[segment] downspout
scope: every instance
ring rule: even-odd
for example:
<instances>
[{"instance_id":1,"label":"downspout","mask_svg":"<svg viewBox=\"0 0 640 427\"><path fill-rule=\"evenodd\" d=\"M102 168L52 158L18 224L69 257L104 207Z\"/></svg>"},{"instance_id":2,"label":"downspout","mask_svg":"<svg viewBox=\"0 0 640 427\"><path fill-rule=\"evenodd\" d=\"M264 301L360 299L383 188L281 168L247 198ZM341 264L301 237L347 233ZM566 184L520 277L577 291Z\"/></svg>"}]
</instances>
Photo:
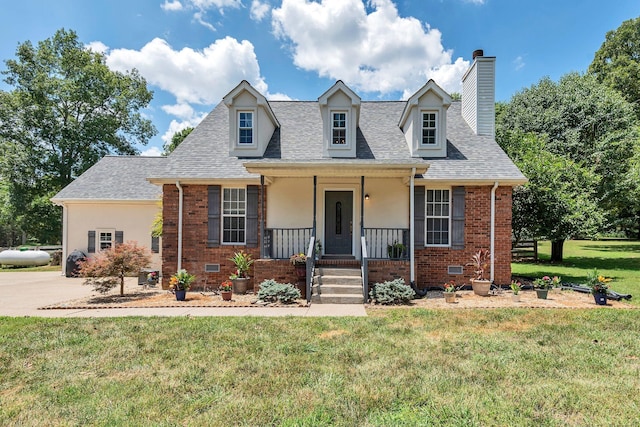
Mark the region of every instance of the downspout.
<instances>
[{"instance_id":1,"label":"downspout","mask_svg":"<svg viewBox=\"0 0 640 427\"><path fill-rule=\"evenodd\" d=\"M410 178L410 240L409 244L410 250L410 278L411 288L417 289L415 282L415 244L415 221L414 214L415 210L414 183L416 171L415 166L412 170Z\"/></svg>"},{"instance_id":2,"label":"downspout","mask_svg":"<svg viewBox=\"0 0 640 427\"><path fill-rule=\"evenodd\" d=\"M491 268L490 279L492 283L494 280L494 276L495 254L495 193L499 184L496 180L491 190L491 213L490 236L490 244Z\"/></svg>"},{"instance_id":3,"label":"downspout","mask_svg":"<svg viewBox=\"0 0 640 427\"><path fill-rule=\"evenodd\" d=\"M177 259L177 270L182 270L182 242L183 220L183 188L180 184L179 180L175 182L179 192L179 197L178 226Z\"/></svg>"}]
</instances>

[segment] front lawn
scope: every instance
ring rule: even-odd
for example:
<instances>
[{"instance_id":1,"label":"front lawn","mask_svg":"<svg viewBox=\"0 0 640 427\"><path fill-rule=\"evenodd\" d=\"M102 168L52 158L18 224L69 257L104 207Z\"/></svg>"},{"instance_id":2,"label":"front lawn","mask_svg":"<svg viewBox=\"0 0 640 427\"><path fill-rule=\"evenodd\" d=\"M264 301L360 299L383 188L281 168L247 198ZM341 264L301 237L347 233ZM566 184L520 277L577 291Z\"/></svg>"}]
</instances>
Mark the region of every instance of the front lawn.
<instances>
[{"instance_id":1,"label":"front lawn","mask_svg":"<svg viewBox=\"0 0 640 427\"><path fill-rule=\"evenodd\" d=\"M622 293L634 295L630 303L640 306L640 241L616 240L588 241L583 240L571 240L564 243L564 261L560 264L550 263L550 242L540 242L538 247L540 256L540 263L522 262L512 263L512 274L533 277L551 276L556 275L561 276L564 282L584 283L588 271L597 268L600 273L614 279L610 284L612 290Z\"/></svg>"},{"instance_id":2,"label":"front lawn","mask_svg":"<svg viewBox=\"0 0 640 427\"><path fill-rule=\"evenodd\" d=\"M524 309L454 310L396 309L371 311L369 318L143 318L79 319L2 318L0 324L0 425L242 425L337 426L458 425L471 426L514 425L583 426L633 425L640 417L640 317L635 310L591 309L587 310L528 310Z\"/></svg>"}]
</instances>

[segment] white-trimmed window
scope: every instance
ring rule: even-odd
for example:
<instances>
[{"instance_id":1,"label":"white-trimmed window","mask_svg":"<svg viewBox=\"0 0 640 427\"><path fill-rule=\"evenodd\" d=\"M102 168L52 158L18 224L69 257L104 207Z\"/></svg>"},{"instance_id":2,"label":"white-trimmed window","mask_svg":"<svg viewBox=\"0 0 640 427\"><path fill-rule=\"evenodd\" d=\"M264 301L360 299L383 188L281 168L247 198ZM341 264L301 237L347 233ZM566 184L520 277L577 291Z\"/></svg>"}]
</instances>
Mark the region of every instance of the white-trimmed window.
<instances>
[{"instance_id":1,"label":"white-trimmed window","mask_svg":"<svg viewBox=\"0 0 640 427\"><path fill-rule=\"evenodd\" d=\"M434 111L422 111L422 136L421 143L424 145L435 145L437 142L437 120L438 114Z\"/></svg>"},{"instance_id":2,"label":"white-trimmed window","mask_svg":"<svg viewBox=\"0 0 640 427\"><path fill-rule=\"evenodd\" d=\"M245 244L246 218L246 192L245 188L223 188L222 229L222 243L241 244Z\"/></svg>"},{"instance_id":3,"label":"white-trimmed window","mask_svg":"<svg viewBox=\"0 0 640 427\"><path fill-rule=\"evenodd\" d=\"M348 142L346 140L347 126L347 112L332 112L332 145L344 145Z\"/></svg>"},{"instance_id":4,"label":"white-trimmed window","mask_svg":"<svg viewBox=\"0 0 640 427\"><path fill-rule=\"evenodd\" d=\"M451 216L450 212L451 200L450 201L451 191L448 189L427 189L425 194L426 206L426 220L425 229L426 233L425 242L427 246L448 246L450 243L450 220Z\"/></svg>"},{"instance_id":5,"label":"white-trimmed window","mask_svg":"<svg viewBox=\"0 0 640 427\"><path fill-rule=\"evenodd\" d=\"M96 235L97 233L97 245L98 251L108 250L112 248L115 244L115 230L97 230Z\"/></svg>"},{"instance_id":6,"label":"white-trimmed window","mask_svg":"<svg viewBox=\"0 0 640 427\"><path fill-rule=\"evenodd\" d=\"M253 112L247 111L239 111L238 114L238 144L243 145L253 144L254 140L254 136L253 127L254 127Z\"/></svg>"}]
</instances>

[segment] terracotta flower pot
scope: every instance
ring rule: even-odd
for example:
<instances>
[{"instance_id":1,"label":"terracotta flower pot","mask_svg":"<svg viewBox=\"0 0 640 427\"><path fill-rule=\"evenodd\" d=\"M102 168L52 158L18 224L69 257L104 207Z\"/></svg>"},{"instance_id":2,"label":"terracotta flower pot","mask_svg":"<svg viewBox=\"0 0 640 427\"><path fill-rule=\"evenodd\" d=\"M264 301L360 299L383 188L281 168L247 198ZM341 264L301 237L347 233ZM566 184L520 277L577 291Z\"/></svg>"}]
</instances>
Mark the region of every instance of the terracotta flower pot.
<instances>
[{"instance_id":1,"label":"terracotta flower pot","mask_svg":"<svg viewBox=\"0 0 640 427\"><path fill-rule=\"evenodd\" d=\"M481 296L488 296L491 286L491 281L487 280L483 280L473 279L471 281L472 287L474 294Z\"/></svg>"},{"instance_id":2,"label":"terracotta flower pot","mask_svg":"<svg viewBox=\"0 0 640 427\"><path fill-rule=\"evenodd\" d=\"M223 300L226 301L230 301L232 296L232 291L222 291L220 292Z\"/></svg>"}]
</instances>

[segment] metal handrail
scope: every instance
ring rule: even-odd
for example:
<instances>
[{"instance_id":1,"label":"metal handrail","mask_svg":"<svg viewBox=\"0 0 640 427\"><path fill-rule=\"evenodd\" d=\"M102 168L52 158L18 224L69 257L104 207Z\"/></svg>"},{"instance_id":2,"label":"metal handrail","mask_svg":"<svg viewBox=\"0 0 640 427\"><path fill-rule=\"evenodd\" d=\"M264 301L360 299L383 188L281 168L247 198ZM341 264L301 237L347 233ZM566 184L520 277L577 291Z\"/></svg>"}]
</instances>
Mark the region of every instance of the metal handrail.
<instances>
[{"instance_id":1,"label":"metal handrail","mask_svg":"<svg viewBox=\"0 0 640 427\"><path fill-rule=\"evenodd\" d=\"M306 295L307 303L311 302L311 292L312 288L314 271L315 267L315 257L316 253L315 236L311 236L307 250L306 255Z\"/></svg>"}]
</instances>

